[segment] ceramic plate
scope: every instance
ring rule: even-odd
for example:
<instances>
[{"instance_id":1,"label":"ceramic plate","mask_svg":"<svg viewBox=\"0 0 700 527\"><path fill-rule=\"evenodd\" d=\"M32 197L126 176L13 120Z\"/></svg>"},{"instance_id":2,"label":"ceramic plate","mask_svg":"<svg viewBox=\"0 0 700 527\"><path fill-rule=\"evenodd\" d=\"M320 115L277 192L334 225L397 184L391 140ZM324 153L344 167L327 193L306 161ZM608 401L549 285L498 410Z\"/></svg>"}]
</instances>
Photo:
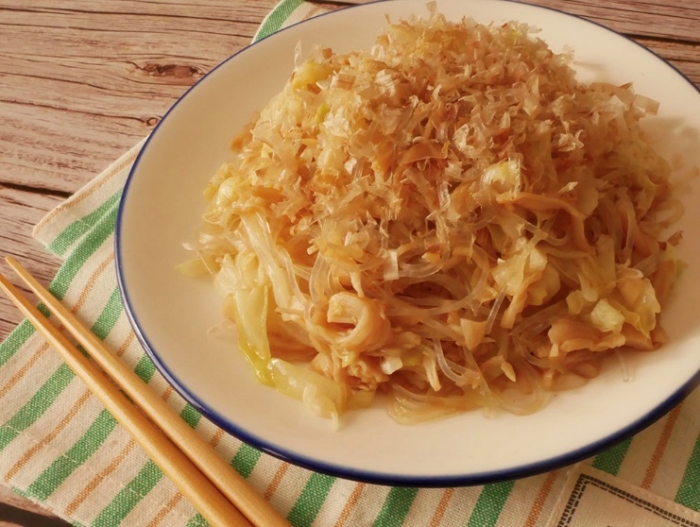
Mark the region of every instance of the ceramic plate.
<instances>
[{"instance_id":1,"label":"ceramic plate","mask_svg":"<svg viewBox=\"0 0 700 527\"><path fill-rule=\"evenodd\" d=\"M700 294L700 237L694 235L693 226L700 224L700 207L689 205L698 198L696 180L684 194L687 209L681 225L685 233L680 255L689 265L676 287L662 320L672 342L657 352L637 355L627 363L633 377L625 383L620 365L612 360L600 376L581 389L559 394L544 411L524 417L505 414L489 417L478 411L424 425L402 426L392 422L381 406L346 416L337 431L326 421L308 414L301 404L257 383L233 340L209 332L222 321L220 303L210 282L189 279L177 273L174 266L190 257L182 243L195 238L204 204L202 188L227 156L229 140L283 85L292 71L296 43L308 50L317 43L340 52L369 47L385 26L387 13L394 22L413 14L427 15L426 1L396 0L344 9L295 25L251 46L221 64L178 101L154 131L134 165L124 192L117 224L117 264L122 295L137 335L161 372L185 398L218 425L248 443L274 455L321 472L369 482L418 486L447 486L490 482L538 473L585 458L647 426L673 407L697 384L700 367L700 325L696 324ZM601 26L552 10L502 0L438 0L437 9L455 21L465 15L484 23L516 20L542 28L540 35L556 53L572 48L580 81L634 82L636 91L662 102L659 116L648 120L647 129L658 138L661 150L671 146L682 153L684 162L700 165L700 93L678 71L641 46Z\"/></svg>"}]
</instances>

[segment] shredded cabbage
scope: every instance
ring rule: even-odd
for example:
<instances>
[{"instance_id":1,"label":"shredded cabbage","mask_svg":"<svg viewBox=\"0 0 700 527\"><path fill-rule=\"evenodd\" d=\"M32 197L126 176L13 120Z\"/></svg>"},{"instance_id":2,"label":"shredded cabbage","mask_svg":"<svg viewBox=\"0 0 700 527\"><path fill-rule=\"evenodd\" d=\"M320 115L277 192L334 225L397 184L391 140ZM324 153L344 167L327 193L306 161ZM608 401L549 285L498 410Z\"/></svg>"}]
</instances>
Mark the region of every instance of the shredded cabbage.
<instances>
[{"instance_id":1,"label":"shredded cabbage","mask_svg":"<svg viewBox=\"0 0 700 527\"><path fill-rule=\"evenodd\" d=\"M238 324L239 345L260 380L301 401L313 412L335 419L349 408L366 407L378 392L387 395L389 413L400 422L413 423L479 407L529 414L545 405L551 391L579 386L599 371L601 359L621 349L652 350L666 340L658 317L680 268L675 251L681 233L664 236L681 211L671 193L669 164L648 144L638 123L658 106L626 85L577 83L568 55L554 54L530 27L515 23L487 27L467 18L455 24L434 11L427 20L413 19L391 25L370 50L339 54L321 47L297 66L284 88L231 143L233 158L214 175L204 192L208 204L196 250L198 263L183 265L184 273L212 273L228 319Z\"/></svg>"}]
</instances>

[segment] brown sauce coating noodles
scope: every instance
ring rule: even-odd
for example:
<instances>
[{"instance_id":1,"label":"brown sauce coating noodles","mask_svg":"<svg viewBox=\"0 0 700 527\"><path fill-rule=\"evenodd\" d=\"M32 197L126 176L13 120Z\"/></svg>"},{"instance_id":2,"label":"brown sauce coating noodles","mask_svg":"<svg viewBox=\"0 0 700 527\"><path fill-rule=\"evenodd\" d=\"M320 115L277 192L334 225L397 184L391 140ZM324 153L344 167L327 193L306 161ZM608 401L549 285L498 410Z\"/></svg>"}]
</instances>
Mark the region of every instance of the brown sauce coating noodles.
<instances>
[{"instance_id":1,"label":"brown sauce coating noodles","mask_svg":"<svg viewBox=\"0 0 700 527\"><path fill-rule=\"evenodd\" d=\"M370 51L339 54L320 48L298 66L283 89L232 142L233 158L218 171L204 191L208 204L194 262L184 266L186 272L207 269L222 296L225 315L238 326L239 344L261 381L301 400L314 412L335 418L347 409L366 406L380 391L389 398L389 412L400 422L416 422L482 406L526 414L542 407L552 391L577 386L599 373L602 358L621 349L653 350L665 341L658 314L679 269L674 248L681 236L662 237L681 211L671 193L669 166L646 140L638 122L656 111L656 104L626 86L578 83L567 56L554 54L529 28L515 23L487 27L467 18L454 24L435 12L428 20L412 20L390 25Z\"/></svg>"}]
</instances>

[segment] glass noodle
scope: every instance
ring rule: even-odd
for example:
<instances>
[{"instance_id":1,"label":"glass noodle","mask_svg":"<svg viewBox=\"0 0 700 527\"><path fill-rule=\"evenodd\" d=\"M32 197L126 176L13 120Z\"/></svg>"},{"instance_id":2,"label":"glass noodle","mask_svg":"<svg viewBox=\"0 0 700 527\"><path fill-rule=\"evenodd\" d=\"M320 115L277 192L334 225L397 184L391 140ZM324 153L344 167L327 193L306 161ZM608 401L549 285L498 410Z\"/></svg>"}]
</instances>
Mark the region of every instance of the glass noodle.
<instances>
[{"instance_id":1,"label":"glass noodle","mask_svg":"<svg viewBox=\"0 0 700 527\"><path fill-rule=\"evenodd\" d=\"M667 339L659 323L660 310L681 267L674 253L681 234L663 235L682 212L671 192L669 165L646 140L639 120L656 112L656 104L627 85L581 84L575 79L570 56L554 54L531 28L515 23L487 27L467 18L453 24L434 11L427 20L415 19L389 25L370 50L339 54L320 47L298 64L286 85L232 141L233 159L222 166L204 190L207 206L194 260L180 266L188 275L210 274L222 299L224 315L237 326L238 344L260 381L304 402L311 411L336 420L346 410L368 406L381 392L391 415L401 423L414 423L480 407L526 414L542 408L553 391L577 387L599 372L602 359L621 350L650 351Z\"/></svg>"}]
</instances>

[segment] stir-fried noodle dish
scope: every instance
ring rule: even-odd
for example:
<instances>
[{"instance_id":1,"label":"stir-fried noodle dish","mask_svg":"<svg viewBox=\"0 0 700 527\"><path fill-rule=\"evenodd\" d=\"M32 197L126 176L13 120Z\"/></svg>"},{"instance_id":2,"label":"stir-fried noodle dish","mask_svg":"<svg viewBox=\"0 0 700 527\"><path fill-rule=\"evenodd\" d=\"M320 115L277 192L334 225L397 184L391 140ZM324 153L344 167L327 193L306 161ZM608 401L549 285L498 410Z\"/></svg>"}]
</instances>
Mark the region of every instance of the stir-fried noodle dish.
<instances>
[{"instance_id":1,"label":"stir-fried noodle dish","mask_svg":"<svg viewBox=\"0 0 700 527\"><path fill-rule=\"evenodd\" d=\"M320 47L298 63L286 85L232 141L232 158L215 174L204 191L207 205L194 259L180 266L187 275L210 274L222 300L225 317L236 325L238 343L259 381L300 400L314 413L336 419L347 410L367 407L381 393L393 418L402 423L414 423L480 407L526 414L542 408L554 392L580 386L598 373L606 356L654 350L667 340L658 316L680 269L675 249L682 235L669 228L683 213L669 183L670 166L646 140L639 121L657 111L657 104L628 85L577 82L569 55L553 53L532 28L516 23L486 26L467 18L452 23L436 12L429 17L390 24L370 50L339 54Z\"/></svg>"}]
</instances>

